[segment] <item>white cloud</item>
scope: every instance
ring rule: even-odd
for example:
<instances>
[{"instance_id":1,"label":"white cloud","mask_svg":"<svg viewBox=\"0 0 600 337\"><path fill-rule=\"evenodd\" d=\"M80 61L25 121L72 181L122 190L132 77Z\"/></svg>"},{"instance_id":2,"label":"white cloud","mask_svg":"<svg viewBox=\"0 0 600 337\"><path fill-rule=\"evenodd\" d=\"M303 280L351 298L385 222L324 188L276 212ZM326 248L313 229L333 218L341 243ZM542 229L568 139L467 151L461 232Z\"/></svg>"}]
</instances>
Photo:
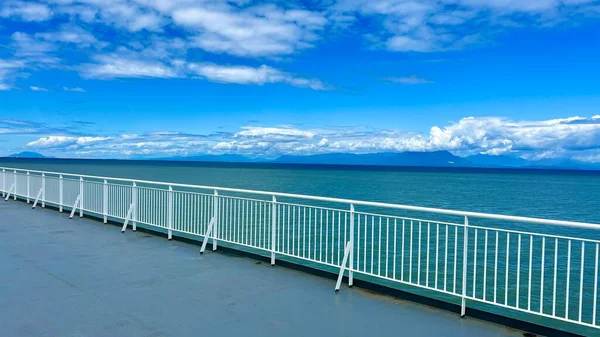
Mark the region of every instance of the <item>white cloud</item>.
<instances>
[{"instance_id":1,"label":"white cloud","mask_svg":"<svg viewBox=\"0 0 600 337\"><path fill-rule=\"evenodd\" d=\"M79 27L73 26L63 26L60 30L52 32L46 32L36 33L35 37L39 39L52 42L56 42L72 44L78 45L82 47L86 47L100 43L92 34L85 30Z\"/></svg>"},{"instance_id":2,"label":"white cloud","mask_svg":"<svg viewBox=\"0 0 600 337\"><path fill-rule=\"evenodd\" d=\"M216 5L212 6L204 4L203 6L185 6L172 11L172 17L174 22L193 31L198 35L193 40L195 46L211 52L224 53L240 56L269 56L290 54L300 49L311 47L313 42L318 38L317 33L324 28L326 20L321 14L304 10L285 10L274 5L265 5L247 8L240 10L232 6Z\"/></svg>"},{"instance_id":3,"label":"white cloud","mask_svg":"<svg viewBox=\"0 0 600 337\"><path fill-rule=\"evenodd\" d=\"M158 61L150 59L136 59L134 54L114 53L116 54L101 55L95 56L95 63L84 64L79 69L82 76L86 78L110 79L115 78L174 78L180 76L176 68Z\"/></svg>"},{"instance_id":4,"label":"white cloud","mask_svg":"<svg viewBox=\"0 0 600 337\"><path fill-rule=\"evenodd\" d=\"M426 84L433 83L431 80L420 78L414 75L410 75L412 76L400 77L394 77L386 78L385 80L392 82L408 85Z\"/></svg>"},{"instance_id":5,"label":"white cloud","mask_svg":"<svg viewBox=\"0 0 600 337\"><path fill-rule=\"evenodd\" d=\"M9 60L4 60L0 59L0 91L4 91L12 89L13 85L8 83L9 81L12 83L18 72L24 65L23 61Z\"/></svg>"},{"instance_id":6,"label":"white cloud","mask_svg":"<svg viewBox=\"0 0 600 337\"><path fill-rule=\"evenodd\" d=\"M594 0L538 0L534 1L518 0L406 0L339 0L332 8L335 17L357 17L369 20L375 25L380 25L381 30L377 32L367 32L370 39L391 51L406 52L437 52L464 48L465 46L487 40L484 36L496 34L504 25L521 26L544 26L555 23L579 13L591 14L589 10L595 4ZM473 25L478 33L473 36Z\"/></svg>"},{"instance_id":7,"label":"white cloud","mask_svg":"<svg viewBox=\"0 0 600 337\"><path fill-rule=\"evenodd\" d=\"M25 21L44 21L50 18L53 14L51 10L47 5L40 3L29 2L19 1L6 1L3 7L0 7L0 17L13 18L19 18Z\"/></svg>"},{"instance_id":8,"label":"white cloud","mask_svg":"<svg viewBox=\"0 0 600 337\"><path fill-rule=\"evenodd\" d=\"M600 121L596 119L576 117L552 120L530 121L517 121L495 117L467 117L443 127L433 126L427 134L384 129L375 129L348 127L309 129L290 126L246 126L235 132L223 132L205 135L184 134L175 132L158 132L146 134L111 136L45 136L26 145L32 148L52 149L62 154L81 155L100 157L151 156L234 153L271 158L286 154L297 154L301 155L321 153L344 152L360 153L446 150L459 155L483 153L493 155L507 154L531 159L552 158L567 158L596 163L600 157Z\"/></svg>"},{"instance_id":9,"label":"white cloud","mask_svg":"<svg viewBox=\"0 0 600 337\"><path fill-rule=\"evenodd\" d=\"M322 82L316 79L310 79L298 78L274 68L264 65L256 68L245 66L225 66L213 64L190 64L189 69L193 72L211 81L226 83L246 84L263 85L269 83L285 83L300 87L305 87L317 90L323 90L327 88Z\"/></svg>"},{"instance_id":10,"label":"white cloud","mask_svg":"<svg viewBox=\"0 0 600 337\"><path fill-rule=\"evenodd\" d=\"M26 144L27 147L36 148L43 148L47 149L54 148L64 148L68 150L74 150L82 146L87 146L98 143L104 142L112 139L111 137L91 136L83 136L79 137L71 136L45 136L33 141Z\"/></svg>"},{"instance_id":11,"label":"white cloud","mask_svg":"<svg viewBox=\"0 0 600 337\"><path fill-rule=\"evenodd\" d=\"M85 93L86 91L86 90L80 87L69 87L63 86L63 91L70 92L78 92Z\"/></svg>"},{"instance_id":12,"label":"white cloud","mask_svg":"<svg viewBox=\"0 0 600 337\"><path fill-rule=\"evenodd\" d=\"M234 134L234 137L271 138L278 138L282 136L287 137L295 137L312 139L316 134L312 131L311 131L288 127L252 127L242 127L242 131L240 131Z\"/></svg>"},{"instance_id":13,"label":"white cloud","mask_svg":"<svg viewBox=\"0 0 600 337\"><path fill-rule=\"evenodd\" d=\"M37 86L29 86L30 90L40 92L48 92L49 90L45 88Z\"/></svg>"},{"instance_id":14,"label":"white cloud","mask_svg":"<svg viewBox=\"0 0 600 337\"><path fill-rule=\"evenodd\" d=\"M11 36L15 49L15 55L19 56L32 57L41 57L45 56L50 52L55 50L56 46L49 42L35 40L32 36L26 33L22 32L14 32Z\"/></svg>"}]
</instances>

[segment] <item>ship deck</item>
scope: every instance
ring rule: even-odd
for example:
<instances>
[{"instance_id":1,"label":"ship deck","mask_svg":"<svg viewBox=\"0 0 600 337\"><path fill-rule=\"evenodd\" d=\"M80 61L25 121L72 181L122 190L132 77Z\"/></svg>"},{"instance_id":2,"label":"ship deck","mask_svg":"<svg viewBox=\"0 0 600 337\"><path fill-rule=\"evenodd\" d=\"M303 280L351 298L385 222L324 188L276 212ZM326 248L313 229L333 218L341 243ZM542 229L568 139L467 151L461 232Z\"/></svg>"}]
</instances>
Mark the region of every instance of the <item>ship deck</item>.
<instances>
[{"instance_id":1,"label":"ship deck","mask_svg":"<svg viewBox=\"0 0 600 337\"><path fill-rule=\"evenodd\" d=\"M274 266L246 257L219 251L199 255L199 246L139 231L121 234L118 227L87 218L68 219L68 214L40 208L33 210L25 202L0 202L0 336L199 336L368 336L485 336L489 337L520 336L520 331L472 318L459 319L458 314L432 308L424 305L377 294L356 287L333 292L335 281L281 266Z\"/></svg>"}]
</instances>

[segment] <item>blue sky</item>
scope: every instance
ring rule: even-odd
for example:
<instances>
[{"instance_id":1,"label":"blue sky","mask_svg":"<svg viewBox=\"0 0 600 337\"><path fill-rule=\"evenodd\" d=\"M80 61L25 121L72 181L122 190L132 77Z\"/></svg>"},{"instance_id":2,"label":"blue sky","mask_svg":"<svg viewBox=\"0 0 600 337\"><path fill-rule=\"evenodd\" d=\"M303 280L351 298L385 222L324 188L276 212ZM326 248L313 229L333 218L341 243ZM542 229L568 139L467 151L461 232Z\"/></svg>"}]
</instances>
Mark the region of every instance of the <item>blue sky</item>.
<instances>
[{"instance_id":1,"label":"blue sky","mask_svg":"<svg viewBox=\"0 0 600 337\"><path fill-rule=\"evenodd\" d=\"M309 154L335 152L430 151L447 150L459 155L484 154L518 156L530 159L567 158L587 162L600 162L600 1L583 0L424 0L226 1L204 0L66 0L22 1L4 0L0 5L0 156L27 150L62 157L105 158L132 158L231 153L270 158L285 154Z\"/></svg>"}]
</instances>

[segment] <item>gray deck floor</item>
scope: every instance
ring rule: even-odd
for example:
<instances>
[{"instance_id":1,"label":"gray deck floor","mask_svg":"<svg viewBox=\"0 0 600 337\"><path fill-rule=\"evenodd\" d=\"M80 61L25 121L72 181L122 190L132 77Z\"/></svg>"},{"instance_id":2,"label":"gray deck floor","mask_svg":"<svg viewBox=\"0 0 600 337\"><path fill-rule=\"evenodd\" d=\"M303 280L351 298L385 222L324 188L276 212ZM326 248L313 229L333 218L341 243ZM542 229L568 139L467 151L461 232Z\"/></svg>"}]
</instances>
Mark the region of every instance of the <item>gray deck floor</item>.
<instances>
[{"instance_id":1,"label":"gray deck floor","mask_svg":"<svg viewBox=\"0 0 600 337\"><path fill-rule=\"evenodd\" d=\"M25 203L1 200L0 205L0 336L296 336L521 336L518 331L474 319L460 319L457 314L432 309L422 305L378 295L356 288L343 287L339 293L333 293L334 281L282 267L274 267L248 258L210 252L200 256L196 246L139 232L120 233L118 227L85 218L69 220L67 214L48 209L31 209Z\"/></svg>"}]
</instances>

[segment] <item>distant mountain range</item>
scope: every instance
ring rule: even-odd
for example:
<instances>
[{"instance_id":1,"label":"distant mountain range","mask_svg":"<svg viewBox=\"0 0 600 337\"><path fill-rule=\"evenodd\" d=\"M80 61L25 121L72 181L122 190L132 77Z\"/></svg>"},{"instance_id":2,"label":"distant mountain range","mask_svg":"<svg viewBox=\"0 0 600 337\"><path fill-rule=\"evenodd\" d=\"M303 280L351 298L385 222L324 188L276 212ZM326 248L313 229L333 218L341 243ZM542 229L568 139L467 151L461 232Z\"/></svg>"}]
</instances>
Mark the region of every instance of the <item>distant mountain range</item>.
<instances>
[{"instance_id":1,"label":"distant mountain range","mask_svg":"<svg viewBox=\"0 0 600 337\"><path fill-rule=\"evenodd\" d=\"M468 160L454 155L446 151L436 151L434 152L420 152L384 153L362 154L338 153L312 155L306 156L283 156L278 158L273 162L280 163L307 164L351 165L398 166L433 166L437 167L446 166L472 166Z\"/></svg>"},{"instance_id":2,"label":"distant mountain range","mask_svg":"<svg viewBox=\"0 0 600 337\"><path fill-rule=\"evenodd\" d=\"M593 164L564 159L545 159L534 161L516 157L501 155L497 156L480 154L464 157L454 155L447 151L434 151L432 152L404 152L398 153L390 152L366 154L336 153L309 155L304 156L294 155L285 155L275 159L252 158L235 154L186 156L181 156L149 159L153 160L203 162L267 163L294 164L327 165L389 166L443 167L521 168L556 169L577 169L600 170L600 164ZM22 152L8 156L15 158L51 158L35 152Z\"/></svg>"},{"instance_id":3,"label":"distant mountain range","mask_svg":"<svg viewBox=\"0 0 600 337\"><path fill-rule=\"evenodd\" d=\"M12 154L7 157L11 158L54 158L52 157L48 157L36 152L30 152L27 151L23 152Z\"/></svg>"},{"instance_id":4,"label":"distant mountain range","mask_svg":"<svg viewBox=\"0 0 600 337\"><path fill-rule=\"evenodd\" d=\"M188 161L211 162L238 162L242 163L251 162L264 162L268 160L262 159L255 159L235 154L223 154L221 155L209 155L187 156L180 156L160 158L154 158L150 160L157 160L180 161Z\"/></svg>"}]
</instances>

